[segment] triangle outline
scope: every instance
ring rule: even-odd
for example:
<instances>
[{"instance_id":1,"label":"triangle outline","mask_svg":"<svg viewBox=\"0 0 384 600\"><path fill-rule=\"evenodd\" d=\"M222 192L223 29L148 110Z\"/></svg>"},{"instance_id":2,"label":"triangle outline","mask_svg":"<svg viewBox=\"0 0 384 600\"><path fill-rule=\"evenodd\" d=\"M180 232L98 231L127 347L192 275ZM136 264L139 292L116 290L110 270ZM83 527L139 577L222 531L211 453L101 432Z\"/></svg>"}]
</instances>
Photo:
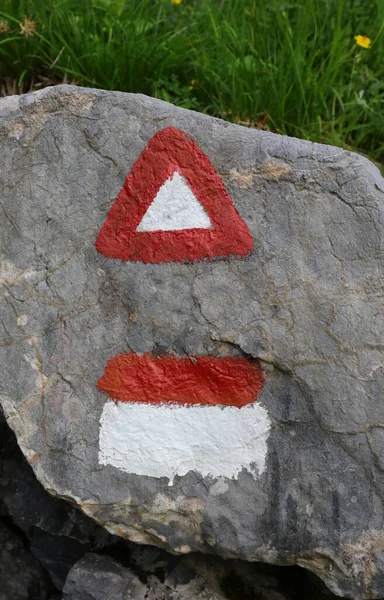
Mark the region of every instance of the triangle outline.
<instances>
[{"instance_id":1,"label":"triangle outline","mask_svg":"<svg viewBox=\"0 0 384 600\"><path fill-rule=\"evenodd\" d=\"M210 160L197 143L180 130L173 127L167 127L154 135L135 162L102 227L95 243L96 249L107 258L119 259L125 262L159 263L170 262L194 262L234 256L244 257L253 249L253 239L245 222L235 208L222 180L215 170ZM165 231L136 231L139 225L160 188L175 171L182 175L195 196L205 210L213 228L202 228Z\"/></svg>"}]
</instances>

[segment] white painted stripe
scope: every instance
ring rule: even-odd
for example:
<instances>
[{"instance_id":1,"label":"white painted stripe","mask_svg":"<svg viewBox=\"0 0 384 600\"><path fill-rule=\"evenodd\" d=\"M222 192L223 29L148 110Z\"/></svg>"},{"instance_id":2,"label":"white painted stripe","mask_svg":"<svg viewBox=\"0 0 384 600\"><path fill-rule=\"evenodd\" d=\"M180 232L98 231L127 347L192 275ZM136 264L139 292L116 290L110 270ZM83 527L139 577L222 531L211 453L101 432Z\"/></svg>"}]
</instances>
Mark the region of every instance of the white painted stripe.
<instances>
[{"instance_id":1,"label":"white painted stripe","mask_svg":"<svg viewBox=\"0 0 384 600\"><path fill-rule=\"evenodd\" d=\"M237 478L243 468L252 473L255 478L264 471L267 451L267 440L271 424L267 411L260 403L249 404L242 408L217 406L186 406L154 405L139 403L115 403L110 400L105 405L101 417L99 462L103 465L111 465L128 473L156 477L167 477L171 486L175 475L183 476L190 471L197 471L203 476Z\"/></svg>"},{"instance_id":2,"label":"white painted stripe","mask_svg":"<svg viewBox=\"0 0 384 600\"><path fill-rule=\"evenodd\" d=\"M203 207L191 190L184 177L175 171L173 175L166 180L157 193L144 216L137 229L138 232L147 231L157 231L161 230L165 231L189 229L194 228L211 228L211 223L209 218Z\"/></svg>"}]
</instances>

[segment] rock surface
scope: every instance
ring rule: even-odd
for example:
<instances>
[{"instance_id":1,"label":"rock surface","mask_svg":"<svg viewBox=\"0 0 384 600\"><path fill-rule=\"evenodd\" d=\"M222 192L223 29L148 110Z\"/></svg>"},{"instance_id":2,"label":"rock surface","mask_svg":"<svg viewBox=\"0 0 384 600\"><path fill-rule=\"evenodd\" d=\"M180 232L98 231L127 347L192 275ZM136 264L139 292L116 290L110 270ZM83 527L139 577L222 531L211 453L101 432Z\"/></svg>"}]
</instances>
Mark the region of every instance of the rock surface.
<instances>
[{"instance_id":1,"label":"rock surface","mask_svg":"<svg viewBox=\"0 0 384 600\"><path fill-rule=\"evenodd\" d=\"M70 568L74 563L84 556L87 552L113 546L118 541L88 517L66 502L48 494L36 479L32 470L23 457L17 445L14 435L1 419L2 415L0 410L0 517L12 523L28 541L29 550L49 575L55 587L61 591Z\"/></svg>"},{"instance_id":2,"label":"rock surface","mask_svg":"<svg viewBox=\"0 0 384 600\"><path fill-rule=\"evenodd\" d=\"M2 301L1 310L1 404L20 446L43 486L51 493L75 503L110 532L139 543L156 545L180 554L198 550L228 558L305 566L321 577L334 592L355 599L384 597L383 470L384 377L383 246L384 213L383 182L376 168L364 158L338 149L243 128L144 97L61 86L25 96L0 100L0 197L3 216L0 223ZM261 360L266 379L258 403L267 412L270 428L265 437L265 466L253 471L245 468L234 478L202 476L196 470L170 479L144 476L99 464L99 426L106 398L95 386L109 360L122 352L246 357ZM189 134L210 158L254 240L253 252L245 258L196 263L140 264L105 258L95 250L95 241L128 172L153 134L170 125Z\"/></svg>"},{"instance_id":3,"label":"rock surface","mask_svg":"<svg viewBox=\"0 0 384 600\"><path fill-rule=\"evenodd\" d=\"M0 521L0 600L48 600L50 597L50 592L51 588L49 580L42 568L24 545L23 541L19 535L3 522Z\"/></svg>"},{"instance_id":4,"label":"rock surface","mask_svg":"<svg viewBox=\"0 0 384 600\"><path fill-rule=\"evenodd\" d=\"M69 574L63 592L63 600L103 600L107 598L119 600L244 600L257 598L261 600L287 600L287 597L275 589L279 585L272 576L261 576L256 573L250 576L251 565L246 564L240 575L236 571L236 561L230 561L227 570L224 561L219 562L194 556L182 559L167 572L162 583L156 575L142 576L135 574L131 569L125 568L109 557L92 554L88 554L75 565Z\"/></svg>"},{"instance_id":5,"label":"rock surface","mask_svg":"<svg viewBox=\"0 0 384 600\"><path fill-rule=\"evenodd\" d=\"M70 597L73 593L88 600L91 591L95 595L104 593L116 600L116 580L123 584L129 578L142 591L153 594L174 594L182 600L187 595L200 593L207 585L211 592L223 595L230 600L253 600L260 597L268 600L286 598L290 600L319 600L331 597L319 580L303 569L282 567L233 560L229 561L197 554L177 557L155 547L138 545L108 534L80 511L62 500L49 495L37 481L16 443L14 435L4 421L0 411L0 600L59 600L67 575L66 592Z\"/></svg>"}]
</instances>

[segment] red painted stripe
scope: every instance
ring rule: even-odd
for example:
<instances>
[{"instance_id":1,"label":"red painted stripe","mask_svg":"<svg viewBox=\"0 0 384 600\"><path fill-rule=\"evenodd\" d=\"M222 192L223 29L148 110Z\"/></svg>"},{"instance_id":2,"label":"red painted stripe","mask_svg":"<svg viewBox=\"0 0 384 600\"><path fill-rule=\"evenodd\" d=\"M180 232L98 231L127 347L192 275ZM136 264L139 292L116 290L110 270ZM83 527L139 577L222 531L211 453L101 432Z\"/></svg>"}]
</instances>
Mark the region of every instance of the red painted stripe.
<instances>
[{"instance_id":1,"label":"red painted stripe","mask_svg":"<svg viewBox=\"0 0 384 600\"><path fill-rule=\"evenodd\" d=\"M124 261L140 261L144 263L157 263L173 261L185 261L202 260L231 255L245 256L253 248L253 239L246 224L237 212L223 183L209 159L195 142L182 131L169 126L157 133L150 141L132 168L100 232L95 245L98 251L109 258L118 258ZM184 176L189 186L206 211L212 224L212 229L197 228L174 231L136 232L137 228L160 188L175 171Z\"/></svg>"},{"instance_id":2,"label":"red painted stripe","mask_svg":"<svg viewBox=\"0 0 384 600\"><path fill-rule=\"evenodd\" d=\"M191 358L177 357L172 355L158 356L130 353L116 356L107 363L105 374L98 380L98 386L101 391L108 393L111 399L126 402L140 402L154 404L166 403L184 405L229 405L241 407L256 400L264 382L263 372L258 361L252 361L242 358L222 358L203 356L198 356Z\"/></svg>"}]
</instances>

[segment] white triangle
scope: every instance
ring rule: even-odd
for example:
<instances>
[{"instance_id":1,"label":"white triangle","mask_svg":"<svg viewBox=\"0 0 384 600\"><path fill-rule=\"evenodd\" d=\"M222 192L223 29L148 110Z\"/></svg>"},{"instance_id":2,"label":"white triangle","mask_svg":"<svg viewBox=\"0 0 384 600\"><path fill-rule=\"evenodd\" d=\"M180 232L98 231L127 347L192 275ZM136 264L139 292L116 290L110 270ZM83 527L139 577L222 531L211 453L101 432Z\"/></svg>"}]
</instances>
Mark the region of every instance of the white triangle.
<instances>
[{"instance_id":1,"label":"white triangle","mask_svg":"<svg viewBox=\"0 0 384 600\"><path fill-rule=\"evenodd\" d=\"M139 232L150 231L167 231L197 228L212 228L211 222L203 207L197 199L188 185L184 177L175 171L172 176L168 178L160 188L136 230Z\"/></svg>"}]
</instances>

